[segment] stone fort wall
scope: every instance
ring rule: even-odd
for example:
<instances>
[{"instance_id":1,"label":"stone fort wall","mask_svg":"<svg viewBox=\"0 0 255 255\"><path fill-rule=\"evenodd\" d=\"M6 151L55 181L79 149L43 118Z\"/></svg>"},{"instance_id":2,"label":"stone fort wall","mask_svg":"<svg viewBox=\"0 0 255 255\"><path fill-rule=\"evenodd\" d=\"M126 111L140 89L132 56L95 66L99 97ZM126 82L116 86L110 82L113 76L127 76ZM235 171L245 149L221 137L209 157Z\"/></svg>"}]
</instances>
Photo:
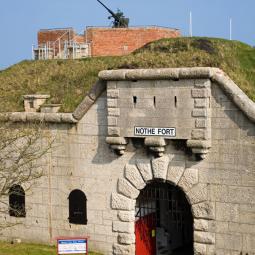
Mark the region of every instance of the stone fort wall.
<instances>
[{"instance_id":1,"label":"stone fort wall","mask_svg":"<svg viewBox=\"0 0 255 255\"><path fill-rule=\"evenodd\" d=\"M227 88L212 79L211 80L210 112L211 124L211 145L204 159L197 160L193 155L187 155L183 150L176 148L175 143L169 139L162 157L149 156L145 147L137 149L132 143L132 138L128 143L122 156L116 155L105 141L109 135L107 115L109 95L105 92L99 97L77 124L72 124L70 120L63 116L50 121L49 127L55 140L55 146L45 160L45 174L32 189L26 195L27 216L23 220L10 217L2 220L24 223L3 231L2 239L20 238L24 241L51 243L58 236L90 236L89 247L107 254L134 254L134 204L140 189L144 187L148 181L158 177L180 187L185 193L191 205L194 219L194 242L195 254L255 254L255 181L254 164L255 146L255 132L252 108L245 115L237 103L240 97L233 99L237 94L226 93ZM83 225L68 224L68 196L73 189L81 189L86 195L87 199L88 225ZM189 81L192 85L199 78L189 73ZM7 117L18 122L20 117ZM182 122L182 116L178 115L179 121Z\"/></svg>"}]
</instances>

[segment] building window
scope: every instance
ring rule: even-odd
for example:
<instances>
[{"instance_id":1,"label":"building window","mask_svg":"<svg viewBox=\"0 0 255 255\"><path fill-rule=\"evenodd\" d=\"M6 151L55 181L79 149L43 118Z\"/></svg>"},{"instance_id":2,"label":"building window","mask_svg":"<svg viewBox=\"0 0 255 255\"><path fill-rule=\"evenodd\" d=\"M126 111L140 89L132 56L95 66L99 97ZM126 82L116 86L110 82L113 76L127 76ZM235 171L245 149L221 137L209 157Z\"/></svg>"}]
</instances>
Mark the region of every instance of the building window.
<instances>
[{"instance_id":1,"label":"building window","mask_svg":"<svg viewBox=\"0 0 255 255\"><path fill-rule=\"evenodd\" d=\"M74 190L70 193L68 198L69 200L69 223L77 224L81 224L86 225L87 223L87 200L85 194L80 190L76 190L78 189Z\"/></svg>"},{"instance_id":2,"label":"building window","mask_svg":"<svg viewBox=\"0 0 255 255\"><path fill-rule=\"evenodd\" d=\"M19 185L14 185L10 188L9 193L9 214L10 216L19 217L24 217L26 216L25 205L25 193L23 188Z\"/></svg>"}]
</instances>

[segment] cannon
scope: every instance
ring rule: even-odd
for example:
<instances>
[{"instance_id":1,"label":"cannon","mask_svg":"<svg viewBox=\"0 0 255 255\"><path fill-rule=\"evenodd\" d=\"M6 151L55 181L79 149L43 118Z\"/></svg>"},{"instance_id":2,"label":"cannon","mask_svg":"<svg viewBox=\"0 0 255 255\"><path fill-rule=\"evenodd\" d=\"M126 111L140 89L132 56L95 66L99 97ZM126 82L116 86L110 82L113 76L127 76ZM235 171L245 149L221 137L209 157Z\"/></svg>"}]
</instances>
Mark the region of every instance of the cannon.
<instances>
[{"instance_id":1,"label":"cannon","mask_svg":"<svg viewBox=\"0 0 255 255\"><path fill-rule=\"evenodd\" d=\"M113 26L111 27L116 28L127 28L129 24L129 18L127 18L125 17L123 12L121 12L118 8L116 13L115 13L99 0L96 1L98 2L112 15L107 18L109 19L113 19L111 18L115 19L113 21Z\"/></svg>"}]
</instances>

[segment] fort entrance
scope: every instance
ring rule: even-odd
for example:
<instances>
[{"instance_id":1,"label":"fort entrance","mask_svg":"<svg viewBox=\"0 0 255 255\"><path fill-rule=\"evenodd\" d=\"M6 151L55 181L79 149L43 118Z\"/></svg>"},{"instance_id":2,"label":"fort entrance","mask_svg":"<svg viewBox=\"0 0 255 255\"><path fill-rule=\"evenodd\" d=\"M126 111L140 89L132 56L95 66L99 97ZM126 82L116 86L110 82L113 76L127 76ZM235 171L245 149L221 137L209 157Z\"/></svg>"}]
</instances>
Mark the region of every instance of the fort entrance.
<instances>
[{"instance_id":1,"label":"fort entrance","mask_svg":"<svg viewBox=\"0 0 255 255\"><path fill-rule=\"evenodd\" d=\"M180 254L185 255L189 255L193 254L193 218L191 212L191 208L182 190L170 184L157 181L155 181L148 184L140 193L136 201L135 215L136 217L135 225L136 245L136 255L161 255L165 254L170 255L170 254L175 255Z\"/></svg>"}]
</instances>

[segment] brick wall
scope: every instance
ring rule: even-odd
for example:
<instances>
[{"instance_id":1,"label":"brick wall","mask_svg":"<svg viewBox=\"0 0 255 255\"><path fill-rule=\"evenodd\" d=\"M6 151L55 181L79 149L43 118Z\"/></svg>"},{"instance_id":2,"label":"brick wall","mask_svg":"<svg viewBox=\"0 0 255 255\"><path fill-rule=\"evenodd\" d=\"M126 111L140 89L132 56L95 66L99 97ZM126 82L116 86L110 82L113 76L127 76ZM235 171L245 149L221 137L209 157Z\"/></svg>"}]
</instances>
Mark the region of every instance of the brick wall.
<instances>
[{"instance_id":1,"label":"brick wall","mask_svg":"<svg viewBox=\"0 0 255 255\"><path fill-rule=\"evenodd\" d=\"M59 37L63 36L61 40L63 41L67 40L67 41L72 39L75 33L73 29L57 29L55 30L41 30L39 31L37 36L38 38L38 45L48 42L55 42ZM69 34L68 32L69 30Z\"/></svg>"},{"instance_id":2,"label":"brick wall","mask_svg":"<svg viewBox=\"0 0 255 255\"><path fill-rule=\"evenodd\" d=\"M163 28L157 27L135 28L96 28L92 27L87 29L86 38L91 44L91 50L92 56L115 56L128 54L150 42L163 38L174 38L180 36L180 31L176 29Z\"/></svg>"}]
</instances>

